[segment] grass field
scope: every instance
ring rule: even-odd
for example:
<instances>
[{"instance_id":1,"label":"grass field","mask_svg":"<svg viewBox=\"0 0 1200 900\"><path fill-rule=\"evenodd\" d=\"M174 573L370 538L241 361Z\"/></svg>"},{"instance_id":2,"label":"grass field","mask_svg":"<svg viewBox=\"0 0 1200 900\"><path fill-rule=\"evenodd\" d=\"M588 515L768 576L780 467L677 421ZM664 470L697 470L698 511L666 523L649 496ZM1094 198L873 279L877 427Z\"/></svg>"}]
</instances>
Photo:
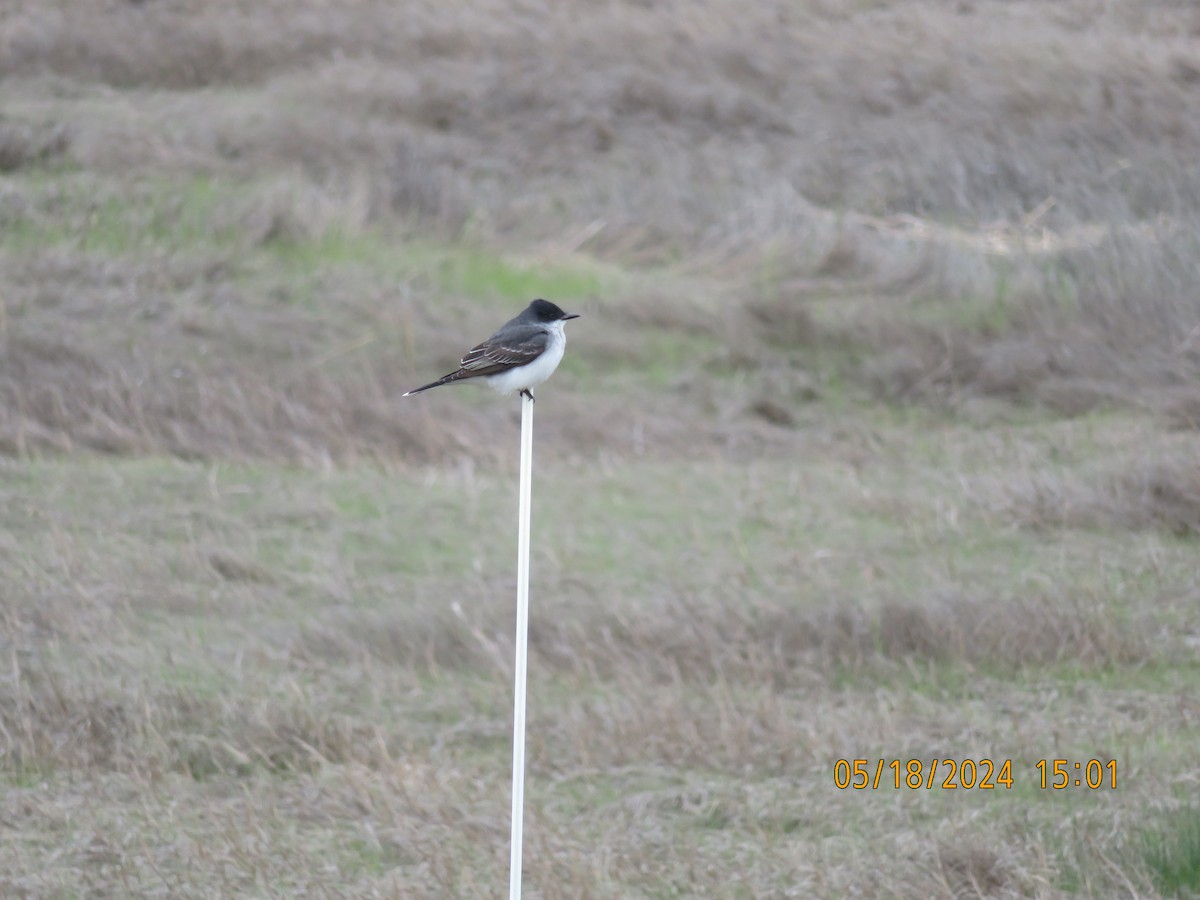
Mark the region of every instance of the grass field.
<instances>
[{"instance_id":1,"label":"grass field","mask_svg":"<svg viewBox=\"0 0 1200 900\"><path fill-rule=\"evenodd\" d=\"M17 0L0 12L0 891L6 897L497 897L507 879L518 407L467 385L401 400L537 295L580 313L561 370L538 394L525 857L530 897L1162 897L1200 894L1200 10L1172 0L1024 2L519 3ZM949 789L945 761L1010 761L1011 786ZM859 759L879 787L839 789L837 761ZM1042 788L1039 761L1068 760L1066 789ZM919 760L923 786L893 786Z\"/></svg>"}]
</instances>

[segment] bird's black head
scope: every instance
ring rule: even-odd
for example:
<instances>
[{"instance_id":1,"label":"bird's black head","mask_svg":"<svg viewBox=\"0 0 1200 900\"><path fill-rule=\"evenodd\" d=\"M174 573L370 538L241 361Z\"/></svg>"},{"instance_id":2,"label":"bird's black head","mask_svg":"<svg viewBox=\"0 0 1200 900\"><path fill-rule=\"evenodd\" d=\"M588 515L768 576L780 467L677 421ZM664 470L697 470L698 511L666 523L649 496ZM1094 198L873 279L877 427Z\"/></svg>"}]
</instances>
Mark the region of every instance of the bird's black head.
<instances>
[{"instance_id":1,"label":"bird's black head","mask_svg":"<svg viewBox=\"0 0 1200 900\"><path fill-rule=\"evenodd\" d=\"M534 299L529 308L535 315L539 321L547 324L555 322L578 318L579 314L566 313L554 303L543 299Z\"/></svg>"}]
</instances>

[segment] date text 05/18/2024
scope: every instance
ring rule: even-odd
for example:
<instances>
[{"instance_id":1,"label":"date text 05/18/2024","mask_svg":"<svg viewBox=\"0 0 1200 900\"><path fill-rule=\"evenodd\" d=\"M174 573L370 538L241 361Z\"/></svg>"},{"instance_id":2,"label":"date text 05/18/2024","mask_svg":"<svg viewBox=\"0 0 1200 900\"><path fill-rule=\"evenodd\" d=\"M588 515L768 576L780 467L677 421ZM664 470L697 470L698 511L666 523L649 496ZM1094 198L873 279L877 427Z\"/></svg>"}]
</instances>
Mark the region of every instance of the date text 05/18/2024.
<instances>
[{"instance_id":1,"label":"date text 05/18/2024","mask_svg":"<svg viewBox=\"0 0 1200 900\"><path fill-rule=\"evenodd\" d=\"M839 789L874 790L883 788L919 790L952 789L982 790L1011 789L1020 778L1020 774L1014 777L1012 760L970 759L892 760L842 759L835 760L833 771L834 786ZM1070 787L1098 790L1102 788L1117 789L1117 763L1115 759L1101 760L1096 758L1078 761L1063 758L1037 760L1028 773L1040 789L1061 790Z\"/></svg>"}]
</instances>

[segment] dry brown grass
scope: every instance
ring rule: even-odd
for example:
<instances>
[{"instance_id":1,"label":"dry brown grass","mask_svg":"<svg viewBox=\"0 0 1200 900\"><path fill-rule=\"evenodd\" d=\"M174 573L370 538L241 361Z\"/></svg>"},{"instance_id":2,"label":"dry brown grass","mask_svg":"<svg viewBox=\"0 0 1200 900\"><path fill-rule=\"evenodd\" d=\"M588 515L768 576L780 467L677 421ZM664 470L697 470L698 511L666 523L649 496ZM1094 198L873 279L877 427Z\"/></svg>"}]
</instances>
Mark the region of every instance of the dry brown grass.
<instances>
[{"instance_id":1,"label":"dry brown grass","mask_svg":"<svg viewBox=\"0 0 1200 900\"><path fill-rule=\"evenodd\" d=\"M848 14L817 4L746 11L725 3L681 17L669 6L597 8L589 4L561 4L514 18L506 7L483 2L449 10L436 4L265 4L227 8L218 16L202 3L122 4L29 4L10 11L4 23L5 75L25 78L43 73L122 86L180 89L205 85L261 85L284 101L309 103L323 113L319 119L282 110L247 123L243 105L184 99L218 119L164 128L165 136L189 134L188 166L201 154L259 164L286 156L318 167L386 162L412 153L429 184L467 172L475 183L467 213L526 219L540 196L542 223L527 224L534 234L564 224L548 207L562 202L577 227L602 218L599 240L622 224L678 237L784 238L820 207L948 221L1058 227L1097 222L1127 224L1194 215L1198 184L1190 162L1197 135L1189 11L1156 2L1139 14L1077 0L1048 15L1036 4L907 3ZM237 126L234 146L212 146L224 125ZM295 130L282 141L253 144L282 126ZM151 105L151 112L176 117L180 108ZM505 181L520 173L524 188Z\"/></svg>"},{"instance_id":2,"label":"dry brown grass","mask_svg":"<svg viewBox=\"0 0 1200 900\"><path fill-rule=\"evenodd\" d=\"M557 609L553 617L531 624L531 650L542 670L581 677L629 680L629 684L718 683L771 684L780 690L808 685L817 673L880 675L940 663L1009 674L1066 661L1094 669L1153 661L1155 637L1148 623L1114 623L1108 610L1092 608L1085 599L1023 597L983 600L935 597L924 603L887 602L865 609L847 598L822 611L768 604L753 598L647 600L624 612L592 607ZM439 606L386 614L357 612L317 622L305 633L302 659L317 658L347 663L367 653L372 659L434 671L445 669L486 672L511 665L511 650L506 639L509 611L499 609L471 616Z\"/></svg>"},{"instance_id":3,"label":"dry brown grass","mask_svg":"<svg viewBox=\"0 0 1200 900\"><path fill-rule=\"evenodd\" d=\"M70 139L66 128L62 125L40 126L9 120L0 115L0 171L13 171L25 166L45 163L65 153L70 144Z\"/></svg>"},{"instance_id":4,"label":"dry brown grass","mask_svg":"<svg viewBox=\"0 0 1200 900\"><path fill-rule=\"evenodd\" d=\"M1186 446L1173 453L1152 453L1091 477L1067 481L1056 479L1037 479L1017 496L1016 508L1022 520L1036 527L1067 526L1094 528L1117 527L1127 529L1164 529L1182 537L1200 535L1200 464L1192 448Z\"/></svg>"},{"instance_id":5,"label":"dry brown grass","mask_svg":"<svg viewBox=\"0 0 1200 900\"><path fill-rule=\"evenodd\" d=\"M1076 0L1049 13L1036 4L907 3L847 13L822 2L744 12L724 4L680 18L669 7L558 5L513 20L509 10L484 2L449 11L435 4L254 5L212 14L208 4L28 4L11 8L3 23L4 71L15 83L25 128L72 134L68 157L99 171L220 172L253 178L294 166L327 188L322 208L269 201L239 226L266 239L320 233L328 220L364 226L416 219L423 228L516 244L533 241L633 261L687 258L705 271L740 272L744 278L720 289L725 299L770 313L769 328L779 342L808 347L807 300L848 293L895 298L844 332L874 358L859 370L885 396L955 406L965 397L995 396L1074 414L1123 402L1158 404L1166 389L1196 379L1197 178L1193 162L1199 118L1192 12L1153 2L1137 15L1089 0ZM87 92L53 91L47 76L142 90L136 105L118 108ZM1014 339L1030 349L1014 370L1009 349ZM760 415L786 425L796 413L772 408ZM42 153L22 137L20 158Z\"/></svg>"},{"instance_id":6,"label":"dry brown grass","mask_svg":"<svg viewBox=\"0 0 1200 900\"><path fill-rule=\"evenodd\" d=\"M459 3L16 0L0 19L0 779L0 894L7 896L223 896L494 897L506 874L512 625L509 540L516 411L466 387L399 401L537 293L580 309L567 362L540 396L525 883L545 897L726 896L1038 897L1156 895L1132 838L1196 778L1199 480L1195 459L1200 267L1200 19L1192 4L923 0L888 3ZM835 759L1013 759L1013 791L836 790ZM1042 792L1034 763L1054 755L1119 761L1119 790Z\"/></svg>"},{"instance_id":7,"label":"dry brown grass","mask_svg":"<svg viewBox=\"0 0 1200 900\"><path fill-rule=\"evenodd\" d=\"M1154 770L1181 771L1173 749L1187 732L1178 693L1153 687L1187 651L1157 632L1165 608L1127 616L1119 582L1141 557L1111 558L1105 537L1058 545L1037 535L1008 544L1031 573L1014 582L1005 553L972 549L978 519L945 511L954 500L933 458L919 463L921 490L894 484L892 455L913 458L912 436L902 427L881 436L876 462L859 474L842 463L843 443L810 452L812 483L826 486L798 511L778 487L796 477L787 462L758 463L708 498L678 485L731 471L718 462L672 478L631 465L607 474L566 465L541 470L540 524L559 538L538 554L533 638L528 879L550 892L652 893L666 883L710 895L736 872L759 890L935 896L1037 892L1055 877L1055 861L1028 832L1030 817L1052 831L1061 811L1023 795L979 799L939 792L887 798L832 790L830 761L843 756L1011 756L1026 781L1048 744L1129 759L1129 741L1155 755ZM491 521L512 500L504 479L443 471L305 470L87 459L15 466L4 483L7 595L2 640L17 651L0 682L0 724L9 779L4 811L15 831L1 862L10 887L79 889L243 894L267 878L273 891L485 896L503 875L512 584L494 573L510 549L504 540L468 548L448 541L464 523ZM705 552L682 571L640 536L692 532L695 552L717 546L726 526L708 516L708 502L738 511L733 536L761 520L782 533L752 541L753 555ZM910 564L959 591L865 604L855 597L863 579L905 583ZM1194 575L1189 547L1156 548L1151 590L1176 590ZM971 471L989 471L1009 451L965 430L953 437ZM49 866L42 842L69 815L76 830ZM988 584L1076 586L967 598ZM576 512L595 525L603 508L609 548L579 533ZM980 824L983 809L1022 826L1020 840ZM1086 829L1132 815L1115 794L1112 807ZM1157 780L1131 771L1128 791L1155 792ZM829 547L798 576L784 562ZM604 562L610 551L625 559L624 572Z\"/></svg>"},{"instance_id":8,"label":"dry brown grass","mask_svg":"<svg viewBox=\"0 0 1200 900\"><path fill-rule=\"evenodd\" d=\"M141 379L122 366L101 362L65 346L17 339L9 342L6 352L5 414L0 424L0 450L14 456L38 455L48 450L68 453L82 450L113 454L169 453L185 458L277 457L317 465L327 459L350 460L397 456L417 461L432 461L462 447L463 438L398 420L391 399L404 391L399 381L383 387L374 372L334 381L322 373L298 369L292 376L277 372L273 384L261 381L261 369L172 376L160 371Z\"/></svg>"}]
</instances>

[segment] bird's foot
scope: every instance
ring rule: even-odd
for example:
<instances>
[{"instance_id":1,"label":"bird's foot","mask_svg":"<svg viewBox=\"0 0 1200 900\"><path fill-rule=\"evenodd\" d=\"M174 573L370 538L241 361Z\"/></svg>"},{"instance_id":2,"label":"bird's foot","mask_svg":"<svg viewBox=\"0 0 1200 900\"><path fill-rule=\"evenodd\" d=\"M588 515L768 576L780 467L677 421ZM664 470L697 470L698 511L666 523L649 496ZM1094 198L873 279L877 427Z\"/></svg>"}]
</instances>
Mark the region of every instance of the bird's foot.
<instances>
[{"instance_id":1,"label":"bird's foot","mask_svg":"<svg viewBox=\"0 0 1200 900\"><path fill-rule=\"evenodd\" d=\"M521 396L526 397L532 402L536 402L534 397L532 393L529 389L523 389L520 393Z\"/></svg>"}]
</instances>

